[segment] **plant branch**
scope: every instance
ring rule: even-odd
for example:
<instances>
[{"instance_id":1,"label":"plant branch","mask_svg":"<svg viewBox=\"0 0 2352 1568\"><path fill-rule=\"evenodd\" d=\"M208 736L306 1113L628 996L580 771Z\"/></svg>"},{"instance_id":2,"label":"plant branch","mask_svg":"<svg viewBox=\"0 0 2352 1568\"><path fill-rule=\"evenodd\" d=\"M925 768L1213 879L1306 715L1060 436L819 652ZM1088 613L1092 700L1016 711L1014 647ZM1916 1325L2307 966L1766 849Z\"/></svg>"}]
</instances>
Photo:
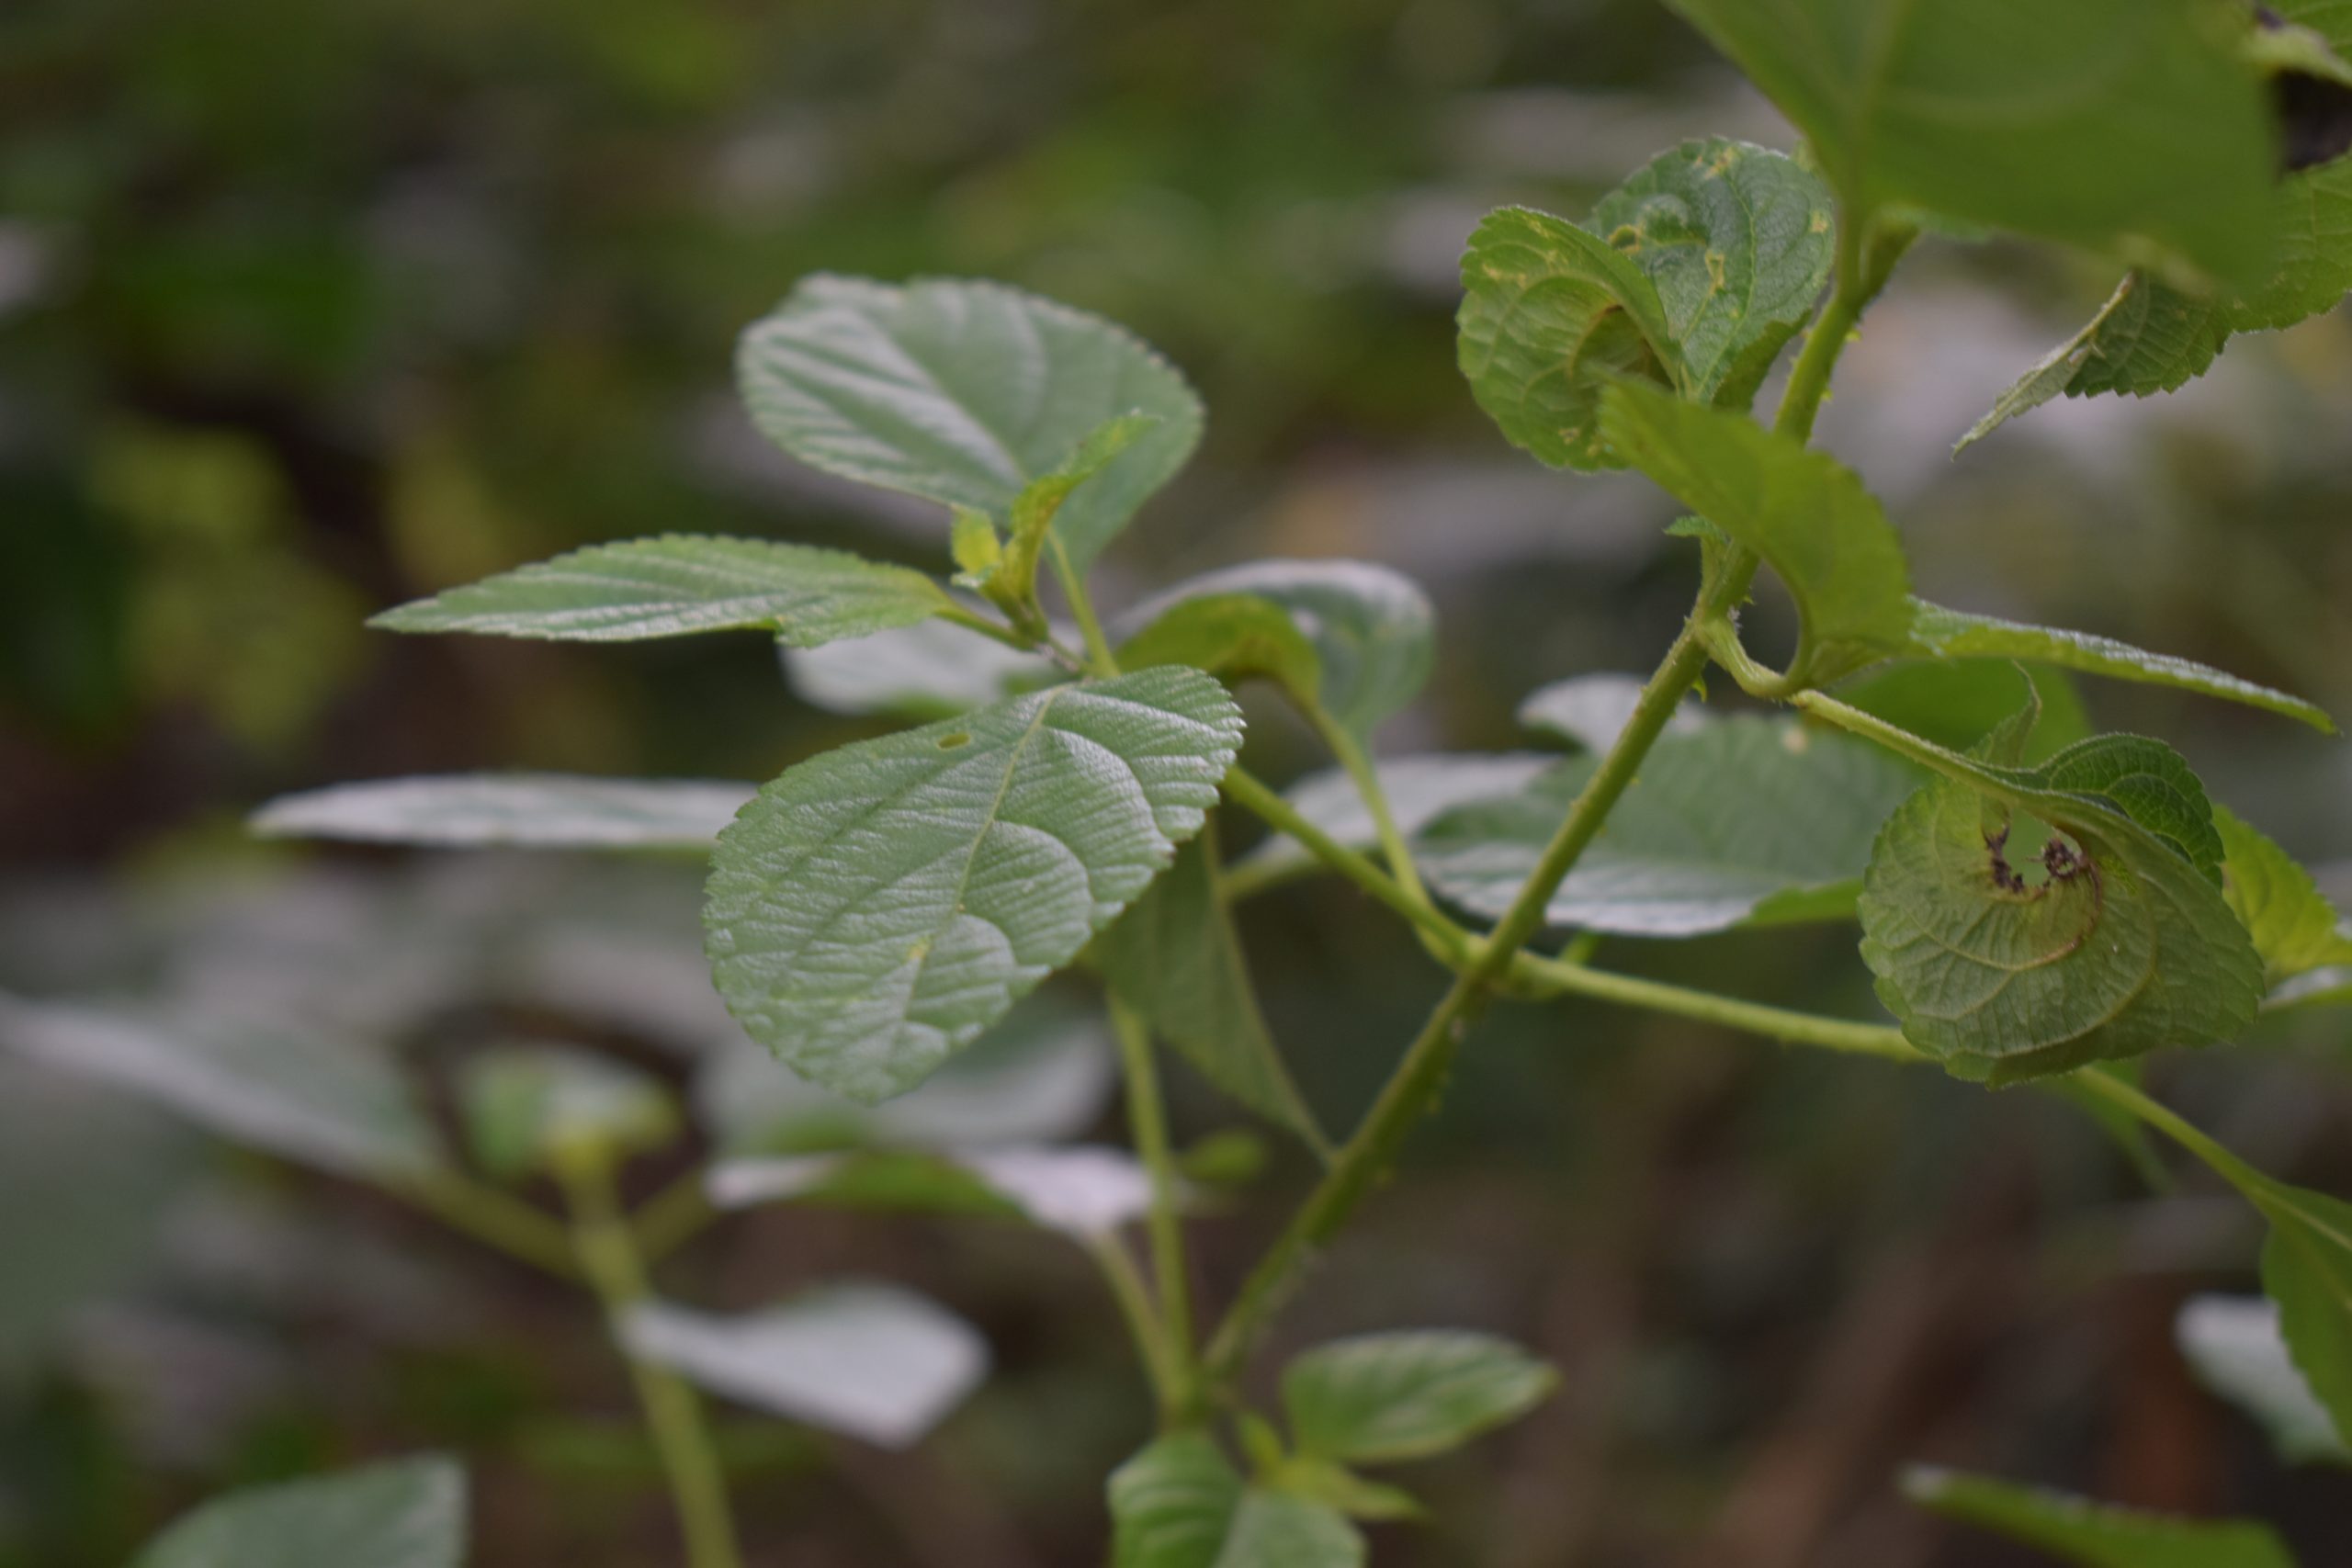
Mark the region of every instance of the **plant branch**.
<instances>
[{"instance_id":1,"label":"plant branch","mask_svg":"<svg viewBox=\"0 0 2352 1568\"><path fill-rule=\"evenodd\" d=\"M1351 782L1369 816L1389 874L1409 897L1425 906L1430 899L1411 856L1408 843L1397 824L1375 767L1353 734L1334 719L1320 703L1304 704L1305 715Z\"/></svg>"},{"instance_id":2,"label":"plant branch","mask_svg":"<svg viewBox=\"0 0 2352 1568\"><path fill-rule=\"evenodd\" d=\"M561 1224L527 1203L496 1189L481 1184L454 1170L439 1169L391 1179L385 1184L390 1191L453 1227L524 1262L563 1280L577 1282L583 1278L571 1236Z\"/></svg>"},{"instance_id":3,"label":"plant branch","mask_svg":"<svg viewBox=\"0 0 2352 1568\"><path fill-rule=\"evenodd\" d=\"M705 1169L698 1166L673 1180L639 1206L630 1216L636 1245L646 1264L650 1267L692 1239L718 1219L720 1212L708 1200Z\"/></svg>"},{"instance_id":4,"label":"plant branch","mask_svg":"<svg viewBox=\"0 0 2352 1568\"><path fill-rule=\"evenodd\" d=\"M559 1162L557 1171L573 1212L572 1235L581 1266L604 1306L615 1339L628 1362L638 1397L664 1468L691 1568L742 1568L722 1475L696 1393L673 1372L640 1358L628 1348L625 1329L627 1314L650 1295L644 1265L617 1195L611 1159L599 1156Z\"/></svg>"},{"instance_id":5,"label":"plant branch","mask_svg":"<svg viewBox=\"0 0 2352 1568\"><path fill-rule=\"evenodd\" d=\"M1118 673L1117 662L1093 607L1083 580L1073 565L1058 535L1047 534L1047 547L1053 569L1083 638L1089 670L1097 676L1111 676Z\"/></svg>"},{"instance_id":6,"label":"plant branch","mask_svg":"<svg viewBox=\"0 0 2352 1568\"><path fill-rule=\"evenodd\" d=\"M1108 1005L1125 1077L1130 1134L1151 1182L1151 1204L1148 1218L1164 1352L1174 1402L1181 1406L1187 1397L1193 1346L1191 1287L1173 1157L1148 1028L1143 1020L1114 993Z\"/></svg>"},{"instance_id":7,"label":"plant branch","mask_svg":"<svg viewBox=\"0 0 2352 1568\"><path fill-rule=\"evenodd\" d=\"M1550 960L1524 952L1516 957L1510 971L1514 980L1543 994L1577 996L1714 1024L1788 1043L1912 1063L1927 1060L1894 1026L1815 1015L1594 968L1563 958Z\"/></svg>"},{"instance_id":8,"label":"plant branch","mask_svg":"<svg viewBox=\"0 0 2352 1568\"><path fill-rule=\"evenodd\" d=\"M1184 1405L1171 1371L1166 1338L1136 1262L1124 1243L1114 1234L1089 1239L1086 1248L1097 1264L1119 1308L1151 1386L1163 1426L1173 1426L1181 1417Z\"/></svg>"},{"instance_id":9,"label":"plant branch","mask_svg":"<svg viewBox=\"0 0 2352 1568\"><path fill-rule=\"evenodd\" d=\"M1279 831L1294 839L1331 869L1349 879L1442 945L1448 953L1459 953L1466 933L1424 897L1417 898L1368 857L1339 841L1300 814L1291 803L1238 764L1227 774L1222 786L1227 796ZM1232 892L1239 897L1257 886L1244 874L1236 877Z\"/></svg>"}]
</instances>

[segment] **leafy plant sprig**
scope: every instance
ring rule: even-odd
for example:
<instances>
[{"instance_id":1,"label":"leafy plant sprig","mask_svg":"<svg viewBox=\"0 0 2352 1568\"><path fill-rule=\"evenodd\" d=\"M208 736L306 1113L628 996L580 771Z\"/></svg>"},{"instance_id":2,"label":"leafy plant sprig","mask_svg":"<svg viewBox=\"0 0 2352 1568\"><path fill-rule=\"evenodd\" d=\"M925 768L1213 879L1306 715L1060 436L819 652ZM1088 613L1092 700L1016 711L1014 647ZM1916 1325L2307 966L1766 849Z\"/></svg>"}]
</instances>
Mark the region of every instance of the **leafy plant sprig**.
<instances>
[{"instance_id":1,"label":"leafy plant sprig","mask_svg":"<svg viewBox=\"0 0 2352 1568\"><path fill-rule=\"evenodd\" d=\"M450 842L481 823L536 843L710 845L706 942L718 988L743 1028L805 1078L865 1103L907 1091L956 1058L1051 972L1084 964L1101 974L1121 1051L1142 1200L1102 1209L997 1170L993 1186L1071 1214L1134 1335L1162 1429L1110 1483L1120 1568L1337 1568L1364 1557L1354 1521L1410 1514L1410 1497L1350 1467L1436 1453L1532 1406L1549 1378L1510 1346L1450 1332L1396 1335L1306 1351L1283 1377L1289 1438L1243 1399L1240 1378L1275 1315L1430 1112L1494 996L1588 997L1816 1047L2041 1085L2166 1138L2244 1194L2272 1227L2262 1268L2286 1364L2339 1438L2352 1444L2352 1207L2256 1171L2119 1070L2155 1048L2224 1043L2264 1010L2342 998L2350 945L2309 879L2152 739L2070 734L2037 696L2071 671L2191 690L2333 729L2312 704L2213 670L2089 635L2001 622L1917 599L1896 527L1857 476L1808 444L1846 344L1918 238L2006 231L2089 250L2132 270L2115 304L1972 435L2051 395L2178 384L2230 332L2285 323L2341 296L2346 163L2324 158L2283 176L2267 80L2280 70L2347 82L2343 7L2312 0L2261 17L2196 0L1672 0L1804 133L1802 158L1716 139L1671 149L1602 199L1587 223L1511 208L1480 224L1464 258L1459 361L1473 394L1510 440L1555 467L1636 468L1690 510L1702 572L1690 615L1646 680L1540 694L1583 756L1373 761L1371 730L1413 697L1430 665L1433 619L1410 582L1366 563L1269 563L1200 579L1107 624L1090 598L1087 566L1191 453L1202 410L1176 370L1112 323L995 284L808 278L743 337L738 377L753 422L802 461L946 507L955 580L785 543L675 536L587 549L387 613L383 627L590 641L758 628L860 701L920 694L935 722L813 757L762 786L467 778L348 787L273 804L258 820L276 832ZM1251 994L1230 905L1305 864L1334 872L1408 921L1451 978L1366 1115L1334 1145L1296 1089ZM1319 1179L1216 1318L1201 1316L1182 1224L1187 1185L1160 1107L1159 1045L1315 1151ZM1894 1023L1819 1016L1623 975L1595 964L1589 937L1850 919ZM1282 795L1244 767L1233 682L1269 681L1331 749L1336 774ZM2040 1505L1937 1481L1928 1499L2096 1562L2121 1524L2048 1523ZM1768 567L1797 604L1802 635L1785 669L1768 668L1741 641L1741 609ZM2170 1532L2167 1562L2268 1563L2258 1532ZM1225 865L1208 815L1222 800L1295 843ZM714 1173L737 1196L877 1178L855 1167ZM1689 703L1711 669L1786 716L1703 717ZM616 1234L599 1168L580 1175L583 1260ZM1871 675L1923 667L1946 682L1923 708ZM1804 337L1769 424L1747 410L1798 333ZM639 1290L617 1252L594 1270L609 1304ZM943 629L995 644L979 675L962 664ZM950 1189L896 1171L905 1201L944 1203ZM1737 830L1692 829L1693 801Z\"/></svg>"}]
</instances>

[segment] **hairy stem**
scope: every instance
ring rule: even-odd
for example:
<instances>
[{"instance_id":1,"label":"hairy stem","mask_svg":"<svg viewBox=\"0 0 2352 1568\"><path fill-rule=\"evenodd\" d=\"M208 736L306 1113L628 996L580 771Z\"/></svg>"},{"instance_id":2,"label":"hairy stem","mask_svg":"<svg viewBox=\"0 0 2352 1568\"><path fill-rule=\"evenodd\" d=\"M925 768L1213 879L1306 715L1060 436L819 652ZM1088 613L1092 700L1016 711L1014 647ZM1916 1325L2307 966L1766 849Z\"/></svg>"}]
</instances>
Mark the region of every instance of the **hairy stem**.
<instances>
[{"instance_id":1,"label":"hairy stem","mask_svg":"<svg viewBox=\"0 0 2352 1568\"><path fill-rule=\"evenodd\" d=\"M1190 1381L1193 1337L1190 1280L1173 1158L1148 1029L1145 1021L1114 994L1108 1005L1125 1077L1130 1134L1150 1179L1152 1200L1148 1220L1163 1344L1176 1404L1185 1402L1184 1384Z\"/></svg>"},{"instance_id":2,"label":"hairy stem","mask_svg":"<svg viewBox=\"0 0 2352 1568\"><path fill-rule=\"evenodd\" d=\"M560 1162L557 1169L573 1213L572 1238L582 1268L603 1304L615 1338L627 1359L637 1395L662 1463L691 1568L742 1568L723 1478L696 1393L677 1375L628 1351L623 1327L628 1311L650 1297L650 1287L632 1228L620 1205L610 1159L598 1157Z\"/></svg>"}]
</instances>

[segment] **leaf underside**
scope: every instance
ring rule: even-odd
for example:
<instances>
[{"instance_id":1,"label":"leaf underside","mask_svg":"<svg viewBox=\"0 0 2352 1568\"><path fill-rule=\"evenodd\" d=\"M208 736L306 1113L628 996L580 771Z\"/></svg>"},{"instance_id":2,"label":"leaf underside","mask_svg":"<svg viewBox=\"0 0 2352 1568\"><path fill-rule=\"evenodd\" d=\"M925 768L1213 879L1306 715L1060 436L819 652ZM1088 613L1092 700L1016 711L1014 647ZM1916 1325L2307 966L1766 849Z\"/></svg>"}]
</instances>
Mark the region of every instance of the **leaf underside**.
<instances>
[{"instance_id":1,"label":"leaf underside","mask_svg":"<svg viewBox=\"0 0 2352 1568\"><path fill-rule=\"evenodd\" d=\"M806 1077L868 1104L913 1087L1052 971L1069 961L1170 863L1177 845L1198 830L1239 744L1241 716L1222 686L1196 670L1169 667L1013 698L950 720L830 752L793 768L766 786L720 838L706 895L706 945L720 993L745 1029Z\"/></svg>"},{"instance_id":2,"label":"leaf underside","mask_svg":"<svg viewBox=\"0 0 2352 1568\"><path fill-rule=\"evenodd\" d=\"M707 849L755 791L749 784L670 780L603 779L558 774L491 773L413 777L334 785L269 801L249 818L250 829L262 836L471 847Z\"/></svg>"}]
</instances>

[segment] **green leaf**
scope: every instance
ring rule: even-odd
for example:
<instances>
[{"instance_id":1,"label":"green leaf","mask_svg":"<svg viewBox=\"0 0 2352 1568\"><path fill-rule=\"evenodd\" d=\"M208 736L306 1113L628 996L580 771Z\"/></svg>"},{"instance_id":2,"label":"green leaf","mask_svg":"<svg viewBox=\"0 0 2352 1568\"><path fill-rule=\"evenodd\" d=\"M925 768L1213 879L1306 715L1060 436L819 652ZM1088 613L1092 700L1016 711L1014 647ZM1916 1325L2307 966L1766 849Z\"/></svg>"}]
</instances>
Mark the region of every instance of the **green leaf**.
<instances>
[{"instance_id":1,"label":"green leaf","mask_svg":"<svg viewBox=\"0 0 2352 1568\"><path fill-rule=\"evenodd\" d=\"M1917 1467L1905 1475L1905 1493L1915 1502L1944 1517L1983 1528L2086 1568L2296 1568L2283 1545L2265 1525L2242 1521L2203 1522L2098 1506L2077 1498L2001 1482Z\"/></svg>"},{"instance_id":2,"label":"green leaf","mask_svg":"<svg viewBox=\"0 0 2352 1568\"><path fill-rule=\"evenodd\" d=\"M2002 1084L2171 1045L2196 1046L2229 1038L2250 1022L2260 997L2260 961L2218 886L2222 849L2201 786L2176 752L2137 736L2101 736L2077 744L2030 768L1946 756L1968 782L1946 776L1924 787L1890 819L1874 846L1860 904L1863 956L1908 1040L1958 1075Z\"/></svg>"},{"instance_id":3,"label":"green leaf","mask_svg":"<svg viewBox=\"0 0 2352 1568\"><path fill-rule=\"evenodd\" d=\"M939 583L910 569L874 562L846 552L770 541L700 536L671 535L583 548L379 614L368 625L383 629L416 633L469 633L552 640L616 641L665 637L734 629L769 630L787 646L804 648L918 623L954 606Z\"/></svg>"},{"instance_id":4,"label":"green leaf","mask_svg":"<svg viewBox=\"0 0 2352 1568\"><path fill-rule=\"evenodd\" d=\"M1691 936L1747 924L1849 917L1877 829L1917 785L1917 773L1877 747L1796 721L1744 715L1662 739L1546 909L1550 924L1634 935ZM1512 795L1455 807L1431 820L1416 839L1416 860L1441 894L1476 914L1496 919L1515 900L1567 808L1599 764L1590 755L1566 761Z\"/></svg>"},{"instance_id":5,"label":"green leaf","mask_svg":"<svg viewBox=\"0 0 2352 1568\"><path fill-rule=\"evenodd\" d=\"M1198 830L1240 742L1240 713L1214 679L1172 666L1004 701L952 720L840 749L796 766L767 785L720 838L706 895L706 944L719 991L745 1029L806 1077L868 1104L914 1087L1052 971L1069 961L1171 862L1176 845Z\"/></svg>"},{"instance_id":6,"label":"green leaf","mask_svg":"<svg viewBox=\"0 0 2352 1568\"><path fill-rule=\"evenodd\" d=\"M2030 626L1952 610L1915 599L1911 634L1916 651L1940 659L1991 658L2020 660L2098 675L2188 691L2270 711L2333 734L2335 727L2324 711L2309 702L2185 659L2146 651L2113 639L2084 633Z\"/></svg>"},{"instance_id":7,"label":"green leaf","mask_svg":"<svg viewBox=\"0 0 2352 1568\"><path fill-rule=\"evenodd\" d=\"M1593 753L1605 753L1614 743L1637 707L1645 683L1641 677L1618 673L1594 673L1569 678L1544 685L1523 699L1515 716L1525 728L1556 736ZM1703 710L1688 699L1679 704L1664 732L1670 735L1689 734L1707 722Z\"/></svg>"},{"instance_id":8,"label":"green leaf","mask_svg":"<svg viewBox=\"0 0 2352 1568\"><path fill-rule=\"evenodd\" d=\"M1250 1110L1299 1134L1312 1147L1326 1147L1324 1134L1292 1078L1262 1014L1239 941L1220 887L1214 825L1179 851L1172 868L1096 941L1094 953L1112 991L1213 1084Z\"/></svg>"},{"instance_id":9,"label":"green leaf","mask_svg":"<svg viewBox=\"0 0 2352 1568\"><path fill-rule=\"evenodd\" d=\"M1287 613L1316 654L1320 683L1308 689L1336 720L1361 739L1408 704L1428 680L1435 656L1435 612L1418 584L1389 569L1363 561L1336 560L1263 560L1190 579L1122 617L1122 626L1139 640L1188 602L1243 594L1270 602ZM1291 677L1304 674L1292 660Z\"/></svg>"},{"instance_id":10,"label":"green leaf","mask_svg":"<svg viewBox=\"0 0 2352 1568\"><path fill-rule=\"evenodd\" d=\"M2224 889L2230 904L2247 929L2264 964L2266 985L2272 988L2313 971L2352 964L2352 936L2344 932L2341 919L2308 873L2268 838L2223 807L2213 807L2213 821L2224 847Z\"/></svg>"},{"instance_id":11,"label":"green leaf","mask_svg":"<svg viewBox=\"0 0 2352 1568\"><path fill-rule=\"evenodd\" d=\"M1193 1432L1160 1438L1127 1461L1110 1478L1108 1493L1114 1525L1112 1568L1360 1568L1366 1558L1363 1540L1337 1509L1318 1501L1246 1484L1213 1438Z\"/></svg>"},{"instance_id":12,"label":"green leaf","mask_svg":"<svg viewBox=\"0 0 2352 1568\"><path fill-rule=\"evenodd\" d=\"M2046 667L2030 669L2008 659L1954 658L1932 660L1905 660L1874 668L1839 689L1841 701L1950 750L1966 750L2014 718L2023 705L2038 705L2040 716L2026 743L2022 760L2036 762L2092 734L2092 725L2075 682L2064 673Z\"/></svg>"},{"instance_id":13,"label":"green leaf","mask_svg":"<svg viewBox=\"0 0 2352 1568\"><path fill-rule=\"evenodd\" d=\"M623 848L706 850L755 792L752 784L718 782L613 779L520 773L410 777L343 784L277 797L251 815L247 826L259 836L464 847Z\"/></svg>"},{"instance_id":14,"label":"green leaf","mask_svg":"<svg viewBox=\"0 0 2352 1568\"><path fill-rule=\"evenodd\" d=\"M1076 490L1102 472L1161 422L1157 415L1135 412L1108 421L1088 434L1074 451L1053 468L1024 485L1010 505L1009 534L1000 568L981 576L984 592L1019 623L1042 629L1046 620L1035 601L1035 579L1053 524Z\"/></svg>"},{"instance_id":15,"label":"green leaf","mask_svg":"<svg viewBox=\"0 0 2352 1568\"><path fill-rule=\"evenodd\" d=\"M463 1471L447 1458L423 1458L379 1464L336 1476L242 1490L205 1504L169 1528L139 1555L132 1568L460 1568L466 1554L466 1483Z\"/></svg>"},{"instance_id":16,"label":"green leaf","mask_svg":"<svg viewBox=\"0 0 2352 1568\"><path fill-rule=\"evenodd\" d=\"M2338 1437L2352 1445L2352 1203L2278 1181L2267 1181L2248 1195L2270 1222L2271 1230L2261 1258L2264 1291L2278 1305L2280 1331L2294 1364L2332 1418Z\"/></svg>"},{"instance_id":17,"label":"green leaf","mask_svg":"<svg viewBox=\"0 0 2352 1568\"><path fill-rule=\"evenodd\" d=\"M2267 1299L2202 1295L2187 1302L2176 1320L2176 1338L2192 1371L2209 1391L2240 1407L2268 1432L2280 1459L2290 1463L2325 1462L2352 1465L2352 1450L2291 1359L2280 1332L2278 1307Z\"/></svg>"},{"instance_id":18,"label":"green leaf","mask_svg":"<svg viewBox=\"0 0 2352 1568\"><path fill-rule=\"evenodd\" d=\"M1398 1487L1370 1480L1329 1461L1295 1456L1284 1460L1273 1474L1276 1488L1286 1495L1324 1505L1349 1518L1372 1522L1422 1519L1428 1512L1411 1494Z\"/></svg>"},{"instance_id":19,"label":"green leaf","mask_svg":"<svg viewBox=\"0 0 2352 1568\"><path fill-rule=\"evenodd\" d=\"M2222 278L2254 281L2269 260L2273 138L2260 85L2233 47L2242 21L2203 0L2078 0L2058 6L2030 0L1669 0L1755 81L1802 131L1854 225L1890 206L1912 205L1966 221L2105 249L2137 236L2154 241Z\"/></svg>"},{"instance_id":20,"label":"green leaf","mask_svg":"<svg viewBox=\"0 0 2352 1568\"><path fill-rule=\"evenodd\" d=\"M833 1284L785 1304L742 1314L718 1315L655 1301L637 1305L623 1318L620 1334L631 1355L667 1368L718 1395L762 1411L896 1450L911 1446L942 1420L980 1382L989 1362L987 1344L970 1325L925 1298L889 1285Z\"/></svg>"},{"instance_id":21,"label":"green leaf","mask_svg":"<svg viewBox=\"0 0 2352 1568\"><path fill-rule=\"evenodd\" d=\"M1054 684L1060 673L1046 657L1023 652L942 622L928 622L809 649L781 649L786 682L803 701L835 713L887 716L919 720L946 717L1021 692Z\"/></svg>"},{"instance_id":22,"label":"green leaf","mask_svg":"<svg viewBox=\"0 0 2352 1568\"><path fill-rule=\"evenodd\" d=\"M364 1178L395 1179L423 1174L445 1163L433 1129L390 1055L338 1038L176 1012L165 1021L136 1012L26 1002L0 994L0 1043L57 1068L141 1095L223 1137L333 1172Z\"/></svg>"},{"instance_id":23,"label":"green leaf","mask_svg":"<svg viewBox=\"0 0 2352 1568\"><path fill-rule=\"evenodd\" d=\"M885 1153L722 1161L711 1168L707 1184L712 1201L724 1208L738 1208L775 1201L806 1201L861 1208L992 1214L1018 1219L1081 1242L1099 1242L1148 1213L1154 1198L1149 1177L1139 1162L1125 1150L1093 1145L964 1150L938 1156Z\"/></svg>"},{"instance_id":24,"label":"green leaf","mask_svg":"<svg viewBox=\"0 0 2352 1568\"><path fill-rule=\"evenodd\" d=\"M1474 232L1461 266L1464 296L1457 319L1457 360L1476 400L1510 441L1550 465L1589 470L1623 465L1600 436L1597 415L1602 389L1615 377L1638 377L1668 388L1680 388L1685 377L1658 289L1634 262L1593 234L1560 218L1525 209L1507 208L1489 214Z\"/></svg>"},{"instance_id":25,"label":"green leaf","mask_svg":"<svg viewBox=\"0 0 2352 1568\"><path fill-rule=\"evenodd\" d=\"M803 280L776 310L747 329L737 353L738 385L755 424L788 453L813 466L867 484L1008 517L1024 489L1059 469L1108 422L1139 412L1160 422L1063 502L1052 525L1076 565L1082 569L1187 459L1203 429L1202 405L1182 376L1148 346L1113 322L995 283L933 279L897 286L818 274Z\"/></svg>"},{"instance_id":26,"label":"green leaf","mask_svg":"<svg viewBox=\"0 0 2352 1568\"><path fill-rule=\"evenodd\" d=\"M1299 1451L1307 1456L1347 1462L1385 1462L1424 1458L1446 1451L1523 1415L1550 1395L1558 1382L1552 1369L1510 1343L1488 1335L1457 1331L1418 1331L1364 1336L1321 1346L1292 1359L1282 1376L1283 1399Z\"/></svg>"},{"instance_id":27,"label":"green leaf","mask_svg":"<svg viewBox=\"0 0 2352 1568\"><path fill-rule=\"evenodd\" d=\"M682 1125L675 1102L659 1079L610 1057L556 1047L513 1046L483 1051L467 1059L459 1079L458 1098L470 1147L483 1168L495 1176L510 1179L585 1162L593 1165L662 1147L675 1138Z\"/></svg>"},{"instance_id":28,"label":"green leaf","mask_svg":"<svg viewBox=\"0 0 2352 1568\"><path fill-rule=\"evenodd\" d=\"M1821 684L1909 649L1913 618L1907 564L1895 529L1857 476L1832 458L1734 413L1703 408L1634 382L1619 382L1601 401L1601 426L1605 438L1624 460L1772 566L1795 599L1804 627L1791 677Z\"/></svg>"},{"instance_id":29,"label":"green leaf","mask_svg":"<svg viewBox=\"0 0 2352 1568\"><path fill-rule=\"evenodd\" d=\"M1120 669L1131 671L1173 664L1189 665L1229 682L1254 677L1272 681L1303 705L1317 703L1322 682L1321 659L1289 612L1272 601L1247 593L1216 593L1179 601L1120 645L1115 654Z\"/></svg>"},{"instance_id":30,"label":"green leaf","mask_svg":"<svg viewBox=\"0 0 2352 1568\"><path fill-rule=\"evenodd\" d=\"M1444 753L1381 759L1374 768L1399 830L1409 838L1452 807L1515 793L1557 764L1557 755L1535 752L1492 754ZM1343 845L1363 850L1377 847L1377 831L1354 780L1344 769L1333 768L1302 777L1285 792L1285 800L1309 822ZM1285 835L1272 834L1232 865L1234 873L1246 874L1260 884L1320 864L1305 848Z\"/></svg>"},{"instance_id":31,"label":"green leaf","mask_svg":"<svg viewBox=\"0 0 2352 1568\"><path fill-rule=\"evenodd\" d=\"M1654 159L1596 205L1589 227L1635 263L1655 286L1684 366L1686 392L1696 400L1745 410L1781 349L1807 320L1831 269L1836 246L1832 195L1817 175L1793 159L1753 144L1717 138L1689 141Z\"/></svg>"}]
</instances>

